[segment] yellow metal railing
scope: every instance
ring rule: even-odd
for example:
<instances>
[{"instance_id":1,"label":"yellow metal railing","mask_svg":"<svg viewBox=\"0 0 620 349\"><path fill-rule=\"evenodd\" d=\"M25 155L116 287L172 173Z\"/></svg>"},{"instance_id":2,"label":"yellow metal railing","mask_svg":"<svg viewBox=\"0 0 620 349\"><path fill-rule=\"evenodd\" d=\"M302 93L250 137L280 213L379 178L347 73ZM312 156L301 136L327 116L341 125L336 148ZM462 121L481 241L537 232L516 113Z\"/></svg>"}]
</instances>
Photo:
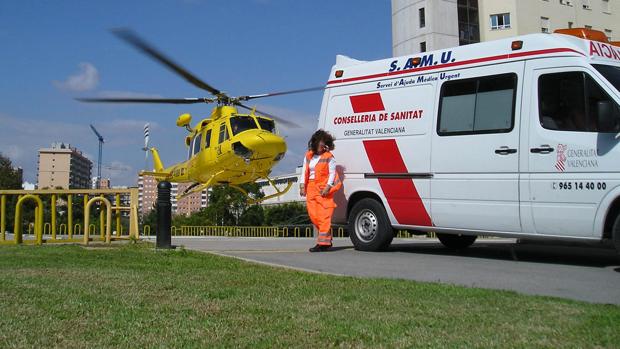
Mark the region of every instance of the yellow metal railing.
<instances>
[{"instance_id":1,"label":"yellow metal railing","mask_svg":"<svg viewBox=\"0 0 620 349\"><path fill-rule=\"evenodd\" d=\"M314 232L310 226L296 227L266 226L178 226L180 227L171 226L171 236L200 236L223 237L306 237L314 237ZM344 237L348 236L344 227L332 227L331 231L334 237ZM150 236L155 234L147 224L143 229L143 235Z\"/></svg>"},{"instance_id":2,"label":"yellow metal railing","mask_svg":"<svg viewBox=\"0 0 620 349\"><path fill-rule=\"evenodd\" d=\"M0 190L0 245L5 244L69 242L82 242L86 244L91 241L96 239L107 242L120 239L139 238L138 211L138 189L133 187L128 189L103 189L35 190ZM23 204L27 201L35 201L34 223L28 222L28 236L34 231L34 240L23 240ZM84 211L83 224L74 222L73 205L74 199L79 197L83 199ZM12 231L7 231L7 204L9 197L16 197L14 222ZM101 202L101 207L99 221L99 236L95 237L97 225L90 223L90 213L92 205L97 202ZM60 214L67 222L59 224L57 207L59 199L66 203L67 211ZM124 211L128 213L129 221L128 234L124 235L121 217ZM49 222L44 221L45 203L49 203ZM7 233L13 233L13 239L7 239ZM126 199L127 204L123 205L122 197ZM112 237L113 223L115 227L115 233ZM81 234L81 239L75 236Z\"/></svg>"}]
</instances>

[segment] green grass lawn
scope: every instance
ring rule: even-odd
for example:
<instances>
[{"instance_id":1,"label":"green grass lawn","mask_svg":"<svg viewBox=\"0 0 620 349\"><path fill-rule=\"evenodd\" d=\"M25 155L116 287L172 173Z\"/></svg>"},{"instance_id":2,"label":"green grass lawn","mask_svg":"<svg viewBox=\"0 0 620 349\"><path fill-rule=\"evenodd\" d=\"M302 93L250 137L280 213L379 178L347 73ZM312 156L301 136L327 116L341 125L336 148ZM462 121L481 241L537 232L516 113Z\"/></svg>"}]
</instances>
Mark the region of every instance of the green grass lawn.
<instances>
[{"instance_id":1,"label":"green grass lawn","mask_svg":"<svg viewBox=\"0 0 620 349\"><path fill-rule=\"evenodd\" d=\"M334 347L475 347L485 348L526 347L538 348L599 347L620 348L620 306L598 305L551 298L519 295L515 293L397 280L353 278L311 274L268 267L212 255L185 251L155 251L146 244L111 247L86 248L79 246L25 246L0 248L0 348L52 348L237 347L292 347L311 348Z\"/></svg>"}]
</instances>

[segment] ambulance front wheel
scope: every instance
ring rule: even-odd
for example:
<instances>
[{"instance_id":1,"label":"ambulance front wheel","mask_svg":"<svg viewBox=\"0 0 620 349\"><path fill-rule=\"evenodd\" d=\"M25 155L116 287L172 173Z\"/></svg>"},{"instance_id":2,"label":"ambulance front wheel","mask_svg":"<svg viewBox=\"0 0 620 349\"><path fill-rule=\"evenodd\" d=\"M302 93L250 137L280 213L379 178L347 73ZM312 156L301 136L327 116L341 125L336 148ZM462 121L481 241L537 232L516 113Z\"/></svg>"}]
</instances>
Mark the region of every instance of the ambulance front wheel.
<instances>
[{"instance_id":1,"label":"ambulance front wheel","mask_svg":"<svg viewBox=\"0 0 620 349\"><path fill-rule=\"evenodd\" d=\"M444 246L449 248L456 249L464 249L470 246L474 243L478 236L468 235L442 234L437 233L437 237Z\"/></svg>"},{"instance_id":2,"label":"ambulance front wheel","mask_svg":"<svg viewBox=\"0 0 620 349\"><path fill-rule=\"evenodd\" d=\"M367 251L377 251L386 249L391 244L393 237L393 230L386 212L382 204L376 200L371 198L366 198L356 202L351 211L349 217L349 224L348 228L350 237L356 250Z\"/></svg>"}]
</instances>

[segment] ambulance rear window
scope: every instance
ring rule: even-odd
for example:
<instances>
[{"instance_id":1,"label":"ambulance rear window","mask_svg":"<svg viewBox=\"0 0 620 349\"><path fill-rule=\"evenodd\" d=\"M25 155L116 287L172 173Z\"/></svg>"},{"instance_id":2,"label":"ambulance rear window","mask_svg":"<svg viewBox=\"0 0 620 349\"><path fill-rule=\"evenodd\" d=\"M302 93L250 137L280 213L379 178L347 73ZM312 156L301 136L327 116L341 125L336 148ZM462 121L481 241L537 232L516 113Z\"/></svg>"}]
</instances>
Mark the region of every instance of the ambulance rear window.
<instances>
[{"instance_id":1,"label":"ambulance rear window","mask_svg":"<svg viewBox=\"0 0 620 349\"><path fill-rule=\"evenodd\" d=\"M498 133L508 132L512 130L514 122L514 111L517 81L516 73L507 74L460 80L455 80L444 83L442 87L441 94L439 117L437 133L442 136L473 134Z\"/></svg>"}]
</instances>

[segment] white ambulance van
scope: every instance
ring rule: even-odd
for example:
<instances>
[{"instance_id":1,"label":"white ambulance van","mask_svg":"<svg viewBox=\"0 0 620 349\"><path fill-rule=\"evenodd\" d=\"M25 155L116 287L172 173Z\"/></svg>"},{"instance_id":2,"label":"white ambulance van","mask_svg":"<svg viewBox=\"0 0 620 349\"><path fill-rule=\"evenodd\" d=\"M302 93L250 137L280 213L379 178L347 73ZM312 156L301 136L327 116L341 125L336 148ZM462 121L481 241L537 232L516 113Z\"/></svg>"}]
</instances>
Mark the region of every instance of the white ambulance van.
<instances>
[{"instance_id":1,"label":"white ambulance van","mask_svg":"<svg viewBox=\"0 0 620 349\"><path fill-rule=\"evenodd\" d=\"M382 250L391 243L395 230L409 230L416 233L435 232L445 246L462 249L472 244L478 235L595 241L612 240L620 249L620 47L608 41L604 33L583 29L571 29L549 34L536 34L402 57L366 62L339 56L328 81L322 104L318 126L332 133L337 139L334 154L345 185L336 198L338 206L334 214L333 223L348 224L351 239L358 250Z\"/></svg>"}]
</instances>

